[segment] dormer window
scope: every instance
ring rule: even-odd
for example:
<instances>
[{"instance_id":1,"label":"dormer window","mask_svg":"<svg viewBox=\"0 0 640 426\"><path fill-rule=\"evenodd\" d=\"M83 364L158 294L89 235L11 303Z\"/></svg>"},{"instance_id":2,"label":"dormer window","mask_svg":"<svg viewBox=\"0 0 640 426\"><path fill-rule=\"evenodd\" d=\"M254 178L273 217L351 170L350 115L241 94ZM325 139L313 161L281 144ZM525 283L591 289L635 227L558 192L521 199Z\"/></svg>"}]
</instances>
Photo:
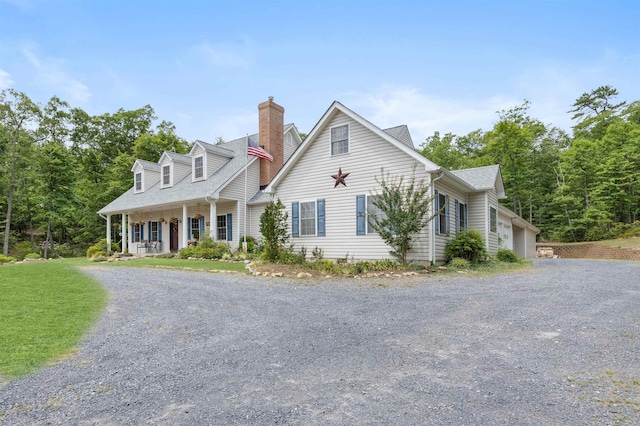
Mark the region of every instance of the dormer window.
<instances>
[{"instance_id":1,"label":"dormer window","mask_svg":"<svg viewBox=\"0 0 640 426\"><path fill-rule=\"evenodd\" d=\"M166 165L162 167L162 186L165 187L171 186L171 167L170 165Z\"/></svg>"},{"instance_id":2,"label":"dormer window","mask_svg":"<svg viewBox=\"0 0 640 426\"><path fill-rule=\"evenodd\" d=\"M194 159L194 179L202 179L204 176L204 158L203 156L199 156Z\"/></svg>"},{"instance_id":3,"label":"dormer window","mask_svg":"<svg viewBox=\"0 0 640 426\"><path fill-rule=\"evenodd\" d=\"M135 192L142 192L142 172L138 172L136 173L135 174Z\"/></svg>"}]
</instances>

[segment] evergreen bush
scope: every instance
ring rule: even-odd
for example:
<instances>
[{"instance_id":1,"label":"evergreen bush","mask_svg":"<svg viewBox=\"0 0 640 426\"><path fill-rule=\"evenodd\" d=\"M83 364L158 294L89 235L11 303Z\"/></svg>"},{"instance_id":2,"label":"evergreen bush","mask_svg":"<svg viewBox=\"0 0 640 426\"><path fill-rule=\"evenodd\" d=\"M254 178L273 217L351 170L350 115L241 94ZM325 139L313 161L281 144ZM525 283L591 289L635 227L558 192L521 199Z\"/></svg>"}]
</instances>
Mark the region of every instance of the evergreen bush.
<instances>
[{"instance_id":1,"label":"evergreen bush","mask_svg":"<svg viewBox=\"0 0 640 426\"><path fill-rule=\"evenodd\" d=\"M474 264L485 259L487 255L484 238L480 232L474 229L469 229L459 233L445 245L445 253L448 260L455 258L465 259Z\"/></svg>"}]
</instances>

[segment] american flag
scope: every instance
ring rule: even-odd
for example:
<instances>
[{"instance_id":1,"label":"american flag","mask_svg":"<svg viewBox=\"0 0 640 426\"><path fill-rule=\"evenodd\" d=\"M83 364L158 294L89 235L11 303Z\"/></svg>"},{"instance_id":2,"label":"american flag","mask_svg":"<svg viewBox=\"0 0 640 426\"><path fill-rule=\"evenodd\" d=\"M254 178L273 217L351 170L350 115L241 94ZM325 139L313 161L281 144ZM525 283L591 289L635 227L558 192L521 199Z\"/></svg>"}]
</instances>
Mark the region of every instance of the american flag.
<instances>
[{"instance_id":1,"label":"american flag","mask_svg":"<svg viewBox=\"0 0 640 426\"><path fill-rule=\"evenodd\" d=\"M248 143L248 147L247 151L248 155L255 156L261 158L263 158L271 162L273 162L273 156L268 153L262 148L255 143L250 137L247 137Z\"/></svg>"}]
</instances>

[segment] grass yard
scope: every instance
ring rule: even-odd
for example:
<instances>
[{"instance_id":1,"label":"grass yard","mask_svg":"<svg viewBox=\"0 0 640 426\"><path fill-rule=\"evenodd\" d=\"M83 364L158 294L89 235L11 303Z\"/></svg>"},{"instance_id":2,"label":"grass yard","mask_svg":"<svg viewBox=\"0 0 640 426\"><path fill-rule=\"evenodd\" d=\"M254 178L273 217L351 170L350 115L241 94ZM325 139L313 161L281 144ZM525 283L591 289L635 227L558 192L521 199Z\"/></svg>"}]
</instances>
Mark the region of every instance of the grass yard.
<instances>
[{"instance_id":1,"label":"grass yard","mask_svg":"<svg viewBox=\"0 0 640 426\"><path fill-rule=\"evenodd\" d=\"M83 259L71 259L0 266L0 355L0 377L7 379L15 378L30 373L51 362L62 359L70 354L88 329L99 316L106 302L106 292L101 286L75 269L74 266L88 263Z\"/></svg>"}]
</instances>

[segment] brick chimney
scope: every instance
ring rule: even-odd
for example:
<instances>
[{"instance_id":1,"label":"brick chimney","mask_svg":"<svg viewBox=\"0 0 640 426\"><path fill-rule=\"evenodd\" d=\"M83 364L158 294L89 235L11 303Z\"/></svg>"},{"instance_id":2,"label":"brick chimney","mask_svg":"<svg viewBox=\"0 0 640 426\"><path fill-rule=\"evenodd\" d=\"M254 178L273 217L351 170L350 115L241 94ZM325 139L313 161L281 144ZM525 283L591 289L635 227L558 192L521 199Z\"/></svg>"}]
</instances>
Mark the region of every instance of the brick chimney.
<instances>
[{"instance_id":1,"label":"brick chimney","mask_svg":"<svg viewBox=\"0 0 640 426\"><path fill-rule=\"evenodd\" d=\"M259 144L274 158L273 162L260 158L260 188L264 189L282 167L284 162L284 108L272 101L274 97L270 96L267 101L263 102L258 105L259 115Z\"/></svg>"}]
</instances>

